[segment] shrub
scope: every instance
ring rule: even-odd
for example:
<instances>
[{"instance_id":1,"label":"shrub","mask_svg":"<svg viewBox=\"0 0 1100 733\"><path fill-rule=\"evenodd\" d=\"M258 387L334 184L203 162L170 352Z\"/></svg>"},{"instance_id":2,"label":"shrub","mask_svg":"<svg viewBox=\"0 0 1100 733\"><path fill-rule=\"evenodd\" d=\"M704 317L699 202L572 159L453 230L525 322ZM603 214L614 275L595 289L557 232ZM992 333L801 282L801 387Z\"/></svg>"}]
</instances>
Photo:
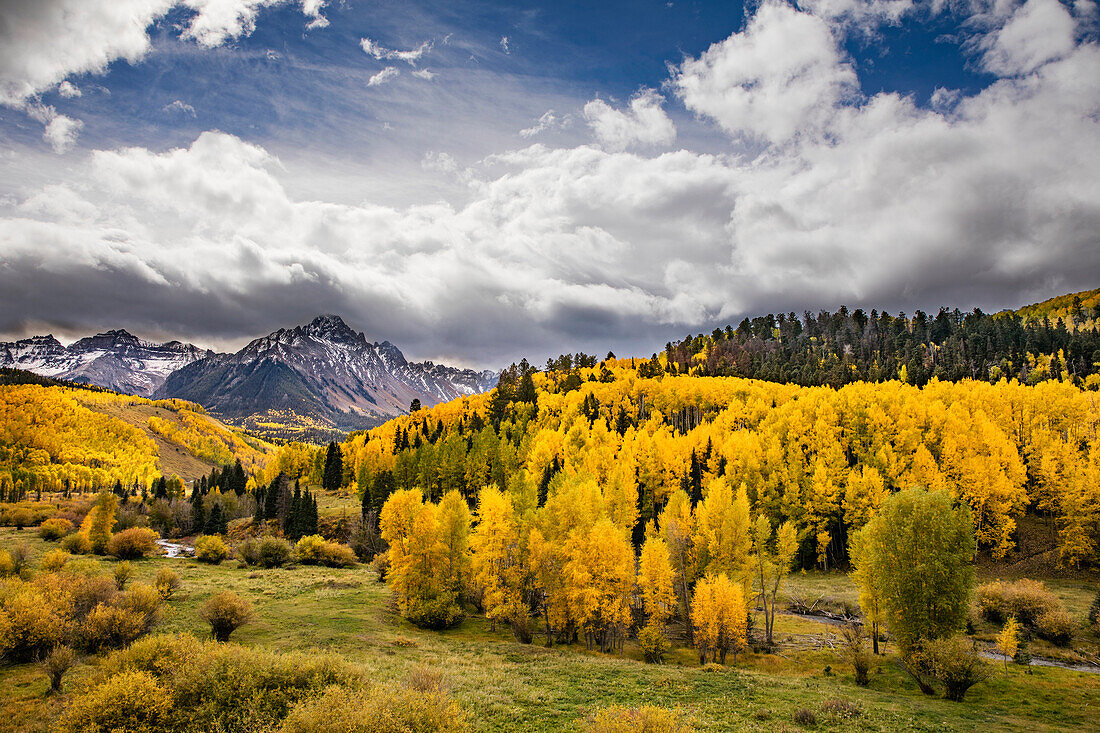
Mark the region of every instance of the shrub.
<instances>
[{"instance_id":1,"label":"shrub","mask_svg":"<svg viewBox=\"0 0 1100 733\"><path fill-rule=\"evenodd\" d=\"M413 624L421 628L440 630L453 627L465 617L454 593L446 592L441 592L436 595L428 597L414 597L409 599L405 616Z\"/></svg>"},{"instance_id":2,"label":"shrub","mask_svg":"<svg viewBox=\"0 0 1100 733\"><path fill-rule=\"evenodd\" d=\"M64 518L52 518L42 523L39 528L39 535L43 540L50 541L55 541L63 538L72 533L74 526L72 522Z\"/></svg>"},{"instance_id":3,"label":"shrub","mask_svg":"<svg viewBox=\"0 0 1100 733\"><path fill-rule=\"evenodd\" d=\"M292 561L293 549L288 540L270 535L266 535L261 537L248 539L240 545L239 550L242 559L250 565L267 568L281 567Z\"/></svg>"},{"instance_id":4,"label":"shrub","mask_svg":"<svg viewBox=\"0 0 1100 733\"><path fill-rule=\"evenodd\" d=\"M123 733L155 733L165 728L171 706L171 700L167 692L148 671L123 671L81 695L76 697L60 721L59 730L65 733L84 733L88 731L109 731Z\"/></svg>"},{"instance_id":5,"label":"shrub","mask_svg":"<svg viewBox=\"0 0 1100 733\"><path fill-rule=\"evenodd\" d=\"M127 583L133 575L134 571L132 565L128 561L124 561L117 564L113 571L113 576L118 590L123 592Z\"/></svg>"},{"instance_id":6,"label":"shrub","mask_svg":"<svg viewBox=\"0 0 1100 733\"><path fill-rule=\"evenodd\" d=\"M872 661L872 657L865 643L862 626L854 623L848 623L842 631L841 636L840 654L853 668L856 685L865 686L869 685L869 672Z\"/></svg>"},{"instance_id":7,"label":"shrub","mask_svg":"<svg viewBox=\"0 0 1100 733\"><path fill-rule=\"evenodd\" d=\"M826 715L834 719L841 719L848 720L860 717L862 714L862 710L858 704L846 699L840 698L827 701L821 707L822 712Z\"/></svg>"},{"instance_id":8,"label":"shrub","mask_svg":"<svg viewBox=\"0 0 1100 733\"><path fill-rule=\"evenodd\" d=\"M80 637L86 649L94 652L107 648L114 648L124 646L138 638L146 629L145 619L142 614L110 604L101 603L91 610L82 624Z\"/></svg>"},{"instance_id":9,"label":"shrub","mask_svg":"<svg viewBox=\"0 0 1100 733\"><path fill-rule=\"evenodd\" d=\"M71 573L78 561L72 561L66 565L66 572L61 576L53 576L52 581L64 585L64 590L70 597L74 614L78 618L86 616L96 606L112 602L118 596L117 585L113 579L104 575L83 575Z\"/></svg>"},{"instance_id":10,"label":"shrub","mask_svg":"<svg viewBox=\"0 0 1100 733\"><path fill-rule=\"evenodd\" d=\"M199 616L211 626L212 634L215 640L221 642L226 642L233 631L251 620L253 613L251 606L248 601L229 591L223 591L209 598L199 610Z\"/></svg>"},{"instance_id":11,"label":"shrub","mask_svg":"<svg viewBox=\"0 0 1100 733\"><path fill-rule=\"evenodd\" d=\"M1100 626L1100 590L1098 590L1090 607L1088 614L1088 620L1091 626Z\"/></svg>"},{"instance_id":12,"label":"shrub","mask_svg":"<svg viewBox=\"0 0 1100 733\"><path fill-rule=\"evenodd\" d=\"M60 571L71 558L71 554L61 549L54 549L44 553L39 562L39 569L44 572L49 573Z\"/></svg>"},{"instance_id":13,"label":"shrub","mask_svg":"<svg viewBox=\"0 0 1100 733\"><path fill-rule=\"evenodd\" d=\"M638 640L645 662L659 664L663 662L664 654L668 652L671 646L663 630L660 625L651 620L638 634Z\"/></svg>"},{"instance_id":14,"label":"shrub","mask_svg":"<svg viewBox=\"0 0 1100 733\"><path fill-rule=\"evenodd\" d=\"M135 583L115 601L117 606L140 616L143 620L143 632L148 632L161 617L163 612L163 599L154 587L143 583Z\"/></svg>"},{"instance_id":15,"label":"shrub","mask_svg":"<svg viewBox=\"0 0 1100 733\"><path fill-rule=\"evenodd\" d=\"M63 538L61 542L61 548L73 554L86 555L92 553L92 546L88 536L82 533L72 533Z\"/></svg>"},{"instance_id":16,"label":"shrub","mask_svg":"<svg viewBox=\"0 0 1100 733\"><path fill-rule=\"evenodd\" d=\"M815 726L817 722L815 713L808 709L803 708L796 711L793 716L794 722L802 726L809 727Z\"/></svg>"},{"instance_id":17,"label":"shrub","mask_svg":"<svg viewBox=\"0 0 1100 733\"><path fill-rule=\"evenodd\" d=\"M1046 612L1038 618L1035 628L1037 635L1059 646L1066 647L1071 643L1077 628L1077 622L1069 613L1060 609L1054 609Z\"/></svg>"},{"instance_id":18,"label":"shrub","mask_svg":"<svg viewBox=\"0 0 1100 733\"><path fill-rule=\"evenodd\" d=\"M460 733L469 729L466 716L453 699L440 690L424 690L393 685L381 685L362 691L330 686L321 696L304 701L295 707L283 723L280 733L405 733L412 730L421 733Z\"/></svg>"},{"instance_id":19,"label":"shrub","mask_svg":"<svg viewBox=\"0 0 1100 733\"><path fill-rule=\"evenodd\" d=\"M1010 617L1015 617L1024 626L1034 628L1040 616L1049 611L1061 610L1062 606L1057 596L1046 587L1044 583L1028 579L1021 579L1011 583L995 581L977 586L976 593L978 605L984 618L993 623L1002 624Z\"/></svg>"},{"instance_id":20,"label":"shrub","mask_svg":"<svg viewBox=\"0 0 1100 733\"><path fill-rule=\"evenodd\" d=\"M169 599L180 586L181 582L178 574L166 567L162 567L157 570L154 582L154 586L163 599Z\"/></svg>"},{"instance_id":21,"label":"shrub","mask_svg":"<svg viewBox=\"0 0 1100 733\"><path fill-rule=\"evenodd\" d=\"M954 636L948 638L927 642L926 648L936 680L943 685L945 697L956 702L961 702L969 688L990 678L993 673L991 665L982 660L973 642L962 636Z\"/></svg>"},{"instance_id":22,"label":"shrub","mask_svg":"<svg viewBox=\"0 0 1100 733\"><path fill-rule=\"evenodd\" d=\"M195 542L195 558L201 562L212 564L219 564L228 556L229 552L228 548L225 543L219 536L199 536Z\"/></svg>"},{"instance_id":23,"label":"shrub","mask_svg":"<svg viewBox=\"0 0 1100 733\"><path fill-rule=\"evenodd\" d=\"M682 721L676 711L649 705L644 705L634 708L627 708L620 706L612 706L599 711L583 727L584 733L690 733L693 729Z\"/></svg>"},{"instance_id":24,"label":"shrub","mask_svg":"<svg viewBox=\"0 0 1100 733\"><path fill-rule=\"evenodd\" d=\"M107 553L119 559L126 560L143 558L155 552L156 548L156 540L160 538L155 531L145 527L132 527L112 535L107 544Z\"/></svg>"},{"instance_id":25,"label":"shrub","mask_svg":"<svg viewBox=\"0 0 1100 733\"><path fill-rule=\"evenodd\" d=\"M0 630L0 656L7 656L17 662L25 662L38 658L65 640L70 628L69 609L62 603L55 603L39 586L21 581L14 581L0 601L0 616L3 626Z\"/></svg>"},{"instance_id":26,"label":"shrub","mask_svg":"<svg viewBox=\"0 0 1100 733\"><path fill-rule=\"evenodd\" d=\"M356 558L352 550L345 545L326 541L319 535L309 535L301 538L294 547L298 561L303 564L323 565L330 567L347 567L355 564Z\"/></svg>"},{"instance_id":27,"label":"shrub","mask_svg":"<svg viewBox=\"0 0 1100 733\"><path fill-rule=\"evenodd\" d=\"M25 527L33 524L34 518L30 510L23 508L18 508L13 511L10 516L10 522L17 530L21 530Z\"/></svg>"},{"instance_id":28,"label":"shrub","mask_svg":"<svg viewBox=\"0 0 1100 733\"><path fill-rule=\"evenodd\" d=\"M15 566L11 554L5 550L0 550L0 577L7 577L13 575L15 572Z\"/></svg>"},{"instance_id":29,"label":"shrub","mask_svg":"<svg viewBox=\"0 0 1100 733\"><path fill-rule=\"evenodd\" d=\"M64 645L57 646L41 661L40 665L50 681L50 693L59 693L62 688L62 680L65 673L77 663L77 655L73 649Z\"/></svg>"},{"instance_id":30,"label":"shrub","mask_svg":"<svg viewBox=\"0 0 1100 733\"><path fill-rule=\"evenodd\" d=\"M29 546L24 542L19 542L10 552L12 574L19 575L29 567L31 552Z\"/></svg>"},{"instance_id":31,"label":"shrub","mask_svg":"<svg viewBox=\"0 0 1100 733\"><path fill-rule=\"evenodd\" d=\"M386 577L390 567L390 560L389 551L386 550L375 555L370 564L371 569L377 573L379 582L386 582Z\"/></svg>"}]
</instances>

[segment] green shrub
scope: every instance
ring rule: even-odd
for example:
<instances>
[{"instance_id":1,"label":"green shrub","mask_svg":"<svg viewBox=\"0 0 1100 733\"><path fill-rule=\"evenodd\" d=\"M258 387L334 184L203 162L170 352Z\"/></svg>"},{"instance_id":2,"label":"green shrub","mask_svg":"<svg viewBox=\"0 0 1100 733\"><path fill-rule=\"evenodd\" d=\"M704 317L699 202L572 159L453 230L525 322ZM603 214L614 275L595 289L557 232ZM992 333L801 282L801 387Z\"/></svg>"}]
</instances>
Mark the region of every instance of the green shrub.
<instances>
[{"instance_id":1,"label":"green shrub","mask_svg":"<svg viewBox=\"0 0 1100 733\"><path fill-rule=\"evenodd\" d=\"M293 555L293 549L290 543L285 539L269 535L248 539L238 547L242 559L250 565L267 568L281 567L291 562Z\"/></svg>"},{"instance_id":2,"label":"green shrub","mask_svg":"<svg viewBox=\"0 0 1100 733\"><path fill-rule=\"evenodd\" d=\"M659 664L663 662L664 655L668 652L671 646L663 630L660 625L651 620L638 634L638 640L645 662Z\"/></svg>"},{"instance_id":3,"label":"green shrub","mask_svg":"<svg viewBox=\"0 0 1100 733\"><path fill-rule=\"evenodd\" d=\"M1041 582L1028 579L1021 579L1010 583L995 581L978 586L975 592L979 608L984 618L991 622L1001 625L1009 618L1014 616L1024 626L1034 629L1040 616L1049 611L1061 610L1062 606L1057 596Z\"/></svg>"},{"instance_id":4,"label":"green shrub","mask_svg":"<svg viewBox=\"0 0 1100 733\"><path fill-rule=\"evenodd\" d=\"M253 613L251 606L248 601L229 591L223 591L209 598L199 610L199 616L211 626L212 634L215 640L221 642L226 642L233 631L251 620Z\"/></svg>"},{"instance_id":5,"label":"green shrub","mask_svg":"<svg viewBox=\"0 0 1100 733\"><path fill-rule=\"evenodd\" d=\"M119 673L75 698L61 719L58 728L63 733L87 733L93 731L101 731L115 733L157 733L164 730L172 704L169 694L149 672L133 670Z\"/></svg>"},{"instance_id":6,"label":"green shrub","mask_svg":"<svg viewBox=\"0 0 1100 733\"><path fill-rule=\"evenodd\" d=\"M224 541L218 536L211 535L198 537L195 542L195 558L201 562L212 564L218 564L228 557L229 550Z\"/></svg>"},{"instance_id":7,"label":"green shrub","mask_svg":"<svg viewBox=\"0 0 1100 733\"><path fill-rule=\"evenodd\" d=\"M25 508L17 508L10 514L10 522L17 530L21 530L25 527L33 524L35 519L31 511Z\"/></svg>"},{"instance_id":8,"label":"green shrub","mask_svg":"<svg viewBox=\"0 0 1100 733\"><path fill-rule=\"evenodd\" d=\"M92 553L92 545L87 535L78 532L72 533L64 537L61 541L61 548L73 554L86 555Z\"/></svg>"},{"instance_id":9,"label":"green shrub","mask_svg":"<svg viewBox=\"0 0 1100 733\"><path fill-rule=\"evenodd\" d=\"M160 537L154 530L144 527L132 527L113 534L107 544L107 553L119 559L126 560L143 558L154 553L157 547L156 541Z\"/></svg>"},{"instance_id":10,"label":"green shrub","mask_svg":"<svg viewBox=\"0 0 1100 733\"><path fill-rule=\"evenodd\" d=\"M157 570L154 582L154 586L162 598L169 599L180 586L181 582L177 573L166 567L162 567Z\"/></svg>"},{"instance_id":11,"label":"green shrub","mask_svg":"<svg viewBox=\"0 0 1100 733\"><path fill-rule=\"evenodd\" d=\"M434 596L426 597L413 597L409 599L405 616L413 624L421 628L440 630L453 627L462 621L464 614L455 594L443 591Z\"/></svg>"},{"instance_id":12,"label":"green shrub","mask_svg":"<svg viewBox=\"0 0 1100 733\"><path fill-rule=\"evenodd\" d=\"M1077 630L1077 621L1067 612L1060 609L1054 609L1046 612L1039 617L1035 626L1035 631L1037 635L1059 646L1065 647L1070 645Z\"/></svg>"},{"instance_id":13,"label":"green shrub","mask_svg":"<svg viewBox=\"0 0 1100 733\"><path fill-rule=\"evenodd\" d=\"M969 688L990 678L994 672L991 665L982 660L974 643L963 636L954 636L948 638L927 642L925 648L931 663L934 677L944 688L944 695L950 700L961 702Z\"/></svg>"},{"instance_id":14,"label":"green shrub","mask_svg":"<svg viewBox=\"0 0 1100 733\"><path fill-rule=\"evenodd\" d=\"M633 708L627 708L615 705L601 710L585 723L582 730L586 733L689 733L693 729L681 721L677 712L655 706L645 705Z\"/></svg>"},{"instance_id":15,"label":"green shrub","mask_svg":"<svg viewBox=\"0 0 1100 733\"><path fill-rule=\"evenodd\" d=\"M440 690L430 690L392 685L382 685L362 691L338 687L330 687L321 696L304 701L294 708L283 724L280 733L404 733L414 731L418 733L460 733L469 729L466 716L454 700Z\"/></svg>"},{"instance_id":16,"label":"green shrub","mask_svg":"<svg viewBox=\"0 0 1100 733\"><path fill-rule=\"evenodd\" d=\"M61 570L71 558L71 554L61 549L54 549L44 553L39 562L39 568L42 572L49 573L55 572Z\"/></svg>"},{"instance_id":17,"label":"green shrub","mask_svg":"<svg viewBox=\"0 0 1100 733\"><path fill-rule=\"evenodd\" d=\"M323 565L330 567L346 567L356 564L356 558L354 552L348 546L326 541L319 535L304 536L297 542L295 550L298 561L303 564Z\"/></svg>"},{"instance_id":18,"label":"green shrub","mask_svg":"<svg viewBox=\"0 0 1100 733\"><path fill-rule=\"evenodd\" d=\"M74 526L72 522L64 518L52 518L42 523L39 528L39 535L43 540L50 541L60 540L73 532Z\"/></svg>"},{"instance_id":19,"label":"green shrub","mask_svg":"<svg viewBox=\"0 0 1100 733\"><path fill-rule=\"evenodd\" d=\"M814 727L817 723L816 715L809 709L802 708L794 712L793 719L797 724L806 727Z\"/></svg>"}]
</instances>

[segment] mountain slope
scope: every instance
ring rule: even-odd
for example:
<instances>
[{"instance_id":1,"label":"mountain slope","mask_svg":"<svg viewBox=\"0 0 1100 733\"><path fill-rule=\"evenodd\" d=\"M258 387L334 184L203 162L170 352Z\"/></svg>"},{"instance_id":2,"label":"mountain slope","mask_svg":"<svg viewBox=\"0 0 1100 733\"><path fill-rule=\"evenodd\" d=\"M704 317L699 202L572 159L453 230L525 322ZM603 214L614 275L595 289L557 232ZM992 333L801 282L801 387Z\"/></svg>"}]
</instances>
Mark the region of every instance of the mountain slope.
<instances>
[{"instance_id":1,"label":"mountain slope","mask_svg":"<svg viewBox=\"0 0 1100 733\"><path fill-rule=\"evenodd\" d=\"M215 355L188 365L171 374L155 395L162 397L177 397L197 402L232 420L290 411L294 415L307 416L337 430L352 430L376 425L390 418L407 412L409 404L417 398L426 406L491 389L496 383L496 372L464 370L428 362L408 362L398 348L389 342L368 342L364 334L353 331L339 316L325 315L292 329L281 329L248 344L236 354Z\"/></svg>"},{"instance_id":2,"label":"mountain slope","mask_svg":"<svg viewBox=\"0 0 1100 733\"><path fill-rule=\"evenodd\" d=\"M211 356L214 352L176 341L160 344L145 342L123 330L112 330L79 340L66 347L51 335L41 336L0 344L0 367L23 369L44 376L97 385L123 393L148 396L161 386L169 374L187 364Z\"/></svg>"}]
</instances>

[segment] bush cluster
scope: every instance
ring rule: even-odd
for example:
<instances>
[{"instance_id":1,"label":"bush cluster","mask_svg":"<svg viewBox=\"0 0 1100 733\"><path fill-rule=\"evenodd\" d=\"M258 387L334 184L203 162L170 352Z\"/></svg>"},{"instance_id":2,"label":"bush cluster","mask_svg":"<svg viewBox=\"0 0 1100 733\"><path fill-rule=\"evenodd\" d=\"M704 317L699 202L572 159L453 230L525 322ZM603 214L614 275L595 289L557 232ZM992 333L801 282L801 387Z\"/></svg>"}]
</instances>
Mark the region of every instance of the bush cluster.
<instances>
[{"instance_id":1,"label":"bush cluster","mask_svg":"<svg viewBox=\"0 0 1100 733\"><path fill-rule=\"evenodd\" d=\"M689 733L693 730L691 726L681 721L680 715L675 711L649 705L629 708L615 705L600 711L587 721L583 728L584 733Z\"/></svg>"},{"instance_id":2,"label":"bush cluster","mask_svg":"<svg viewBox=\"0 0 1100 733\"><path fill-rule=\"evenodd\" d=\"M643 654L644 660L648 663L661 664L665 655L672 647L660 625L652 621L638 632L638 642Z\"/></svg>"},{"instance_id":3,"label":"bush cluster","mask_svg":"<svg viewBox=\"0 0 1100 733\"><path fill-rule=\"evenodd\" d=\"M465 730L468 724L460 708L437 686L427 689L422 685L368 685L361 671L338 658L315 654L279 654L228 644L200 641L190 636L156 636L145 638L106 658L79 692L73 696L58 725L60 733L76 733L90 730L159 731L166 733L205 730L261 730L300 733L417 731L423 733Z\"/></svg>"},{"instance_id":4,"label":"bush cluster","mask_svg":"<svg viewBox=\"0 0 1100 733\"><path fill-rule=\"evenodd\" d=\"M70 571L67 563L63 570L41 574L32 581L12 580L5 584L0 595L0 655L16 661L27 661L44 656L60 644L94 651L128 644L150 630L163 613L163 599L152 587L136 582L120 593L114 580L106 575L89 575Z\"/></svg>"},{"instance_id":5,"label":"bush cluster","mask_svg":"<svg viewBox=\"0 0 1100 733\"><path fill-rule=\"evenodd\" d=\"M1025 627L1034 628L1041 616L1049 611L1062 610L1061 604L1057 596L1042 582L1028 579L1022 579L1012 582L994 581L980 585L976 590L977 603L982 615L986 620L999 625L1004 623L1009 617L1014 617Z\"/></svg>"},{"instance_id":6,"label":"bush cluster","mask_svg":"<svg viewBox=\"0 0 1100 733\"><path fill-rule=\"evenodd\" d=\"M300 538L295 547L295 551L298 561L303 564L322 565L329 567L348 567L356 564L356 557L353 551L348 546L324 540L320 535L311 535Z\"/></svg>"},{"instance_id":7,"label":"bush cluster","mask_svg":"<svg viewBox=\"0 0 1100 733\"><path fill-rule=\"evenodd\" d=\"M281 567L290 563L293 558L293 549L289 542L282 538L270 535L249 539L239 545L238 552L241 558L249 565L267 568Z\"/></svg>"},{"instance_id":8,"label":"bush cluster","mask_svg":"<svg viewBox=\"0 0 1100 733\"><path fill-rule=\"evenodd\" d=\"M250 603L230 591L222 591L209 598L199 610L199 616L211 626L212 634L215 640L221 642L226 642L233 631L245 624L252 618L253 612Z\"/></svg>"}]
</instances>

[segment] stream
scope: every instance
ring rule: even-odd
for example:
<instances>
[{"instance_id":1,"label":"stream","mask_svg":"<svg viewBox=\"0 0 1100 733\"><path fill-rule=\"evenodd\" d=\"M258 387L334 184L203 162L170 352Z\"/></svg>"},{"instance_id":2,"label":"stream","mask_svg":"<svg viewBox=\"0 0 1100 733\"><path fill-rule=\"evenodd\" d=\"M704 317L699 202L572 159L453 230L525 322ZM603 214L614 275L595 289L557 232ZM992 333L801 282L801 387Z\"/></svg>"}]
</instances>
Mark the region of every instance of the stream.
<instances>
[{"instance_id":1,"label":"stream","mask_svg":"<svg viewBox=\"0 0 1100 733\"><path fill-rule=\"evenodd\" d=\"M1100 666L1089 664L1072 664L1050 659L1033 656L1030 663L1033 666L1052 667L1093 674L1100 674ZM801 614L788 611L779 614L792 616L832 626L843 626L846 622L835 619L807 614ZM997 652L981 651L980 656L986 659L1001 662L1005 662L1005 656Z\"/></svg>"},{"instance_id":2,"label":"stream","mask_svg":"<svg viewBox=\"0 0 1100 733\"><path fill-rule=\"evenodd\" d=\"M184 544L161 539L156 540L157 545L166 551L166 557L173 558L190 557L194 555L194 547L189 545Z\"/></svg>"}]
</instances>

